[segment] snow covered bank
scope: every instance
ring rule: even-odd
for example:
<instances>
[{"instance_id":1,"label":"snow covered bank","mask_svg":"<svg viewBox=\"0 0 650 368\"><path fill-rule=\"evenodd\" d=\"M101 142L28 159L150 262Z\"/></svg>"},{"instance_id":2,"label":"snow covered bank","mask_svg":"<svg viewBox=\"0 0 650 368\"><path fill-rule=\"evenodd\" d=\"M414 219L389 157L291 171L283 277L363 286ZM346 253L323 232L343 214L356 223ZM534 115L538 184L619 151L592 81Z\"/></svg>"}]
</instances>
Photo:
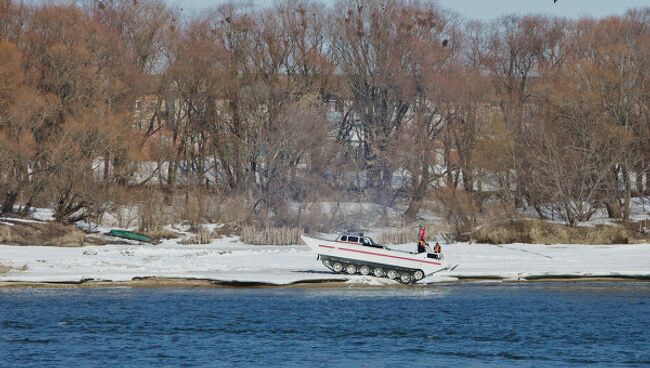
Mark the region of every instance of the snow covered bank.
<instances>
[{"instance_id":1,"label":"snow covered bank","mask_svg":"<svg viewBox=\"0 0 650 368\"><path fill-rule=\"evenodd\" d=\"M445 253L448 260L459 265L449 276L459 278L498 278L512 280L518 280L546 278L598 277L628 277L645 278L650 277L650 245L646 244L630 245L609 245L605 246L583 245L542 245L520 244L497 245L477 244L459 244L445 247Z\"/></svg>"},{"instance_id":2,"label":"snow covered bank","mask_svg":"<svg viewBox=\"0 0 650 368\"><path fill-rule=\"evenodd\" d=\"M396 284L388 280L368 277L333 274L320 264L306 246L250 246L242 244L235 238L217 240L208 245L181 245L174 241L167 241L160 245L135 245L131 244L83 247L79 248L29 247L0 245L0 262L11 270L0 275L0 282L32 282L77 283L89 280L96 281L124 282L146 278L206 280L224 284L243 285L285 285L308 282L344 281L369 285ZM611 277L650 278L650 245L587 246L583 245L531 245L517 244L498 246L492 245L458 244L445 246L443 250L449 262L460 264L456 269L434 275L422 281L426 283L447 282L468 279L529 280L542 278Z\"/></svg>"}]
</instances>

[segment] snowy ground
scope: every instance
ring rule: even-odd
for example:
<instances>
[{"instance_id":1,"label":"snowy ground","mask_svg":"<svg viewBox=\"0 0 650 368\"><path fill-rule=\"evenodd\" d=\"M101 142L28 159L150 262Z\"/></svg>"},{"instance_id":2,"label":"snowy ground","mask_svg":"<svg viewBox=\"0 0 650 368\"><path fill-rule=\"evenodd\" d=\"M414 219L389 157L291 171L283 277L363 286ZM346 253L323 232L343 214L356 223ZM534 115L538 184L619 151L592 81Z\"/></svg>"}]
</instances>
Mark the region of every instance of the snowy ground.
<instances>
[{"instance_id":1,"label":"snowy ground","mask_svg":"<svg viewBox=\"0 0 650 368\"><path fill-rule=\"evenodd\" d=\"M123 281L149 277L215 280L219 282L265 283L282 285L308 281L346 280L351 283L374 284L392 284L392 281L368 277L340 275L329 272L306 246L250 246L242 244L235 238L216 240L210 245L181 245L171 240L158 245L121 245L89 246L80 248L30 247L0 245L0 263L8 272L0 273L0 282L78 282L90 280ZM460 265L454 270L441 272L422 281L426 283L454 281L465 278L492 278L512 280L523 280L544 277L627 277L650 278L650 244L609 246L563 245L539 245L517 244L498 246L493 245L457 244L445 246L443 250L448 263Z\"/></svg>"}]
</instances>

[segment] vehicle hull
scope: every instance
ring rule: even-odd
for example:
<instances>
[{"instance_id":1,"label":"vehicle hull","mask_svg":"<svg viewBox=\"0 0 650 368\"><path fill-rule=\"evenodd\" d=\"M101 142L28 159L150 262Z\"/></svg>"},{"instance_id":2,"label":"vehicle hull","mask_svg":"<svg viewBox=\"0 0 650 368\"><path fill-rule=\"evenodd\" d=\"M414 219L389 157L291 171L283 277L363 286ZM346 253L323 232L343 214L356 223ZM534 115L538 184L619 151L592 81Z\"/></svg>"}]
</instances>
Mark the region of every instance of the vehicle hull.
<instances>
[{"instance_id":1,"label":"vehicle hull","mask_svg":"<svg viewBox=\"0 0 650 368\"><path fill-rule=\"evenodd\" d=\"M342 272L334 269L333 266L336 262L340 262L346 267L349 265L354 265L359 268L364 265L370 268L372 275L372 270L380 269L386 273L391 270L397 271L399 276L407 273L412 276L417 275L414 279L421 278L449 268L445 260L432 258L426 253L420 253L418 254L391 249L384 247L373 247L357 244L338 241L330 241L303 236L302 239L321 259L325 266L337 272Z\"/></svg>"}]
</instances>

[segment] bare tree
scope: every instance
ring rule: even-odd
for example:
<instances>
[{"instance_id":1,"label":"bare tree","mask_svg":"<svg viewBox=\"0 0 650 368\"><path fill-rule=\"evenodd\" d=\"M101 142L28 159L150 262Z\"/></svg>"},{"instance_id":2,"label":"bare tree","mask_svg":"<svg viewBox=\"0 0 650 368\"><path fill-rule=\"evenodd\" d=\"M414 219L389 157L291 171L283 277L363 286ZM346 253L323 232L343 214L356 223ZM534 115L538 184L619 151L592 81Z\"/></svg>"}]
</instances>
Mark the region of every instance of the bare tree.
<instances>
[{"instance_id":1,"label":"bare tree","mask_svg":"<svg viewBox=\"0 0 650 368\"><path fill-rule=\"evenodd\" d=\"M435 7L417 2L391 0L378 2L372 1L349 1L338 3L337 12L340 16L336 21L335 55L345 78L346 92L351 98L350 113L344 115L339 137L345 140L356 128L362 149L361 169L366 173L367 185L374 190L377 200L385 206L389 205L393 197L393 175L397 168L391 159L392 148L401 129L412 116L420 120L420 124L429 125L436 114L432 112L436 107L427 102L428 92L433 78L432 73L440 70L449 59L450 52L445 48L453 34L453 29L449 21L441 11ZM422 191L430 182L429 167L424 167L413 174L423 176L421 180L414 176L416 182L412 187L423 187L415 191L416 203L421 202ZM408 213L409 218L416 211L417 204Z\"/></svg>"}]
</instances>

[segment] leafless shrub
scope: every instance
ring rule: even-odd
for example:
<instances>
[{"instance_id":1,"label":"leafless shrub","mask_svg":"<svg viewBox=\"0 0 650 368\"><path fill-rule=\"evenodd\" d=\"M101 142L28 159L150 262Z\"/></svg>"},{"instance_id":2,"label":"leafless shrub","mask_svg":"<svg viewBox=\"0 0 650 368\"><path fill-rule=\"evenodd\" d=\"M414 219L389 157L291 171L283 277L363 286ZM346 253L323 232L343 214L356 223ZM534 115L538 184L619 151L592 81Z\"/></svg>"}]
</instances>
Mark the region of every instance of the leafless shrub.
<instances>
[{"instance_id":1,"label":"leafless shrub","mask_svg":"<svg viewBox=\"0 0 650 368\"><path fill-rule=\"evenodd\" d=\"M210 220L207 217L207 211L211 204L210 195L203 188L199 187L194 189L189 189L181 196L175 198L174 205L174 213L182 216L180 220L187 221L192 226L196 226Z\"/></svg>"},{"instance_id":2,"label":"leafless shrub","mask_svg":"<svg viewBox=\"0 0 650 368\"><path fill-rule=\"evenodd\" d=\"M163 226L169 223L169 218L166 213L167 211L167 207L164 203L164 199L162 195L154 191L150 191L138 206L139 230L145 232L158 230Z\"/></svg>"},{"instance_id":3,"label":"leafless shrub","mask_svg":"<svg viewBox=\"0 0 650 368\"><path fill-rule=\"evenodd\" d=\"M446 210L446 217L448 222L454 226L456 236L460 236L469 233L476 224L479 210L476 200L471 193L453 188L443 188L437 192L436 197L444 206Z\"/></svg>"},{"instance_id":4,"label":"leafless shrub","mask_svg":"<svg viewBox=\"0 0 650 368\"><path fill-rule=\"evenodd\" d=\"M218 204L210 207L210 215L214 220L216 222L227 224L239 224L249 222L253 217L253 212L248 203L247 199L244 196L235 195L231 196L225 196L218 200Z\"/></svg>"},{"instance_id":5,"label":"leafless shrub","mask_svg":"<svg viewBox=\"0 0 650 368\"><path fill-rule=\"evenodd\" d=\"M307 233L315 231L322 232L327 231L333 228L331 215L325 210L323 203L314 203L298 207L297 221L298 225Z\"/></svg>"},{"instance_id":6,"label":"leafless shrub","mask_svg":"<svg viewBox=\"0 0 650 368\"><path fill-rule=\"evenodd\" d=\"M130 228L138 223L139 213L139 208L131 206L117 206L112 213L116 221L115 226L122 228Z\"/></svg>"}]
</instances>

